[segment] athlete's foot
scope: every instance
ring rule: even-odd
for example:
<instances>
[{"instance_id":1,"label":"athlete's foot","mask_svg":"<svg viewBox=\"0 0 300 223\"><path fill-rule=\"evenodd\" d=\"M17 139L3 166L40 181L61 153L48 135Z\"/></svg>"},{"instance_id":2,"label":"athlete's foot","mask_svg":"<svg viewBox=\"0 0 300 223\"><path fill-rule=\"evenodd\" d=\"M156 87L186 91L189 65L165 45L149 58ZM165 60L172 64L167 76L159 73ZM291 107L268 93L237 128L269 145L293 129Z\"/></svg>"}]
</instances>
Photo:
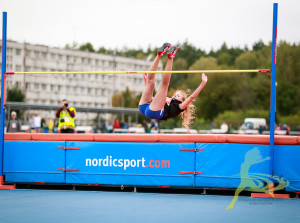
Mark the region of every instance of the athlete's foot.
<instances>
[{"instance_id":1,"label":"athlete's foot","mask_svg":"<svg viewBox=\"0 0 300 223\"><path fill-rule=\"evenodd\" d=\"M158 56L162 56L170 49L171 45L170 43L164 43L162 47L159 48L157 54Z\"/></svg>"},{"instance_id":2,"label":"athlete's foot","mask_svg":"<svg viewBox=\"0 0 300 223\"><path fill-rule=\"evenodd\" d=\"M171 51L168 51L167 55L169 59L171 59L175 58L176 54L180 47L177 46L173 46L170 50Z\"/></svg>"}]
</instances>

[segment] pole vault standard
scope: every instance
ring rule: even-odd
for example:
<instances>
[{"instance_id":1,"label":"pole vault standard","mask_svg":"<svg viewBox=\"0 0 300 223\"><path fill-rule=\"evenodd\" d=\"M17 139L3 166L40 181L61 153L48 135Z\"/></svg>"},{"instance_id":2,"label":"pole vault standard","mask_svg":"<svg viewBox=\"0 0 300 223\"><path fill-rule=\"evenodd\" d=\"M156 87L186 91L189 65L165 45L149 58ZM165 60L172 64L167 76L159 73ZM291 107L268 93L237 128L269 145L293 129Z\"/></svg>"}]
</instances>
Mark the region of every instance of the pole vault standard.
<instances>
[{"instance_id":1,"label":"pole vault standard","mask_svg":"<svg viewBox=\"0 0 300 223\"><path fill-rule=\"evenodd\" d=\"M1 72L2 76L1 87L1 117L0 136L0 189L15 189L15 186L2 185L4 181L3 176L3 167L4 139L4 127L5 117L4 100L3 100L5 93L5 87L4 87L6 75L5 76L6 66L6 54L7 34L7 12L3 12L3 22L2 41L2 68Z\"/></svg>"},{"instance_id":2,"label":"pole vault standard","mask_svg":"<svg viewBox=\"0 0 300 223\"><path fill-rule=\"evenodd\" d=\"M275 141L275 122L276 100L276 79L277 57L277 33L278 11L278 3L273 3L273 24L272 45L272 55L271 76L271 82L270 115L270 163L270 167L269 171L271 176L273 177L274 175L274 151L275 145L274 147ZM251 197L270 198L287 198L291 197L287 194L274 194L274 179L272 184L269 184L269 194L253 193L252 192Z\"/></svg>"}]
</instances>

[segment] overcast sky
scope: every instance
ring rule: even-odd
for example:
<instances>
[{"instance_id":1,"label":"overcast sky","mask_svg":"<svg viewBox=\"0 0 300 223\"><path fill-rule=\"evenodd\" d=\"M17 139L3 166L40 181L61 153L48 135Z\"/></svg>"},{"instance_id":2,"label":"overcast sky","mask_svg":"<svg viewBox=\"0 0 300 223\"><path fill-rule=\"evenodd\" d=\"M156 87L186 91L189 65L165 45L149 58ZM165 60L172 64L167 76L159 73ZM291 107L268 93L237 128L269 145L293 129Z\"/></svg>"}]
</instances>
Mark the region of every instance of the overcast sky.
<instances>
[{"instance_id":1,"label":"overcast sky","mask_svg":"<svg viewBox=\"0 0 300 223\"><path fill-rule=\"evenodd\" d=\"M194 45L208 51L212 48L217 50L224 41L230 46L251 47L253 43L261 39L265 42L271 41L272 35L272 26L273 0L83 0L1 0L1 10L8 12L8 39L24 42L60 47L64 47L67 43L71 44L75 41L80 44L91 42L97 50L101 46L112 49L116 48L120 49L125 46L135 48L159 47L162 43L167 41L173 44L187 40ZM279 0L278 38L293 43L300 43L300 0Z\"/></svg>"}]
</instances>

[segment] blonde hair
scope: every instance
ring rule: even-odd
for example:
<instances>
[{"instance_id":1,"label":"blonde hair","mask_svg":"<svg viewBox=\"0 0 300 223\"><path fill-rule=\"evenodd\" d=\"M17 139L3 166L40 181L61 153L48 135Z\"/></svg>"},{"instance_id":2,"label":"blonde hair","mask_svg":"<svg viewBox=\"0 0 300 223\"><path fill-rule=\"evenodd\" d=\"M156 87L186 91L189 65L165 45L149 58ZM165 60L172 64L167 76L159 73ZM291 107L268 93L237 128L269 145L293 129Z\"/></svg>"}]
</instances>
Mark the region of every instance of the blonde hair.
<instances>
[{"instance_id":1,"label":"blonde hair","mask_svg":"<svg viewBox=\"0 0 300 223\"><path fill-rule=\"evenodd\" d=\"M195 112L195 107L192 102L191 102L183 112L181 112L182 121L182 125L187 128L190 128L192 126L193 122L196 117ZM182 94L182 100L184 101L186 100L188 96L186 92L182 90L179 90L175 91L181 94Z\"/></svg>"}]
</instances>

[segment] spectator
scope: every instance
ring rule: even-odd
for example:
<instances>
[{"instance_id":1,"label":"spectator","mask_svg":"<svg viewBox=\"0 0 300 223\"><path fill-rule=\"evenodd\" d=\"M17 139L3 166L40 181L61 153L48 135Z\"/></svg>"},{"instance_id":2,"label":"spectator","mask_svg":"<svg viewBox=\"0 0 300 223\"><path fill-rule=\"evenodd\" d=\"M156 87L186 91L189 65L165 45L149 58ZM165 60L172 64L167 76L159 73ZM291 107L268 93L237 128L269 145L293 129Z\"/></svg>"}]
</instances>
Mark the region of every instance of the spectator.
<instances>
[{"instance_id":1,"label":"spectator","mask_svg":"<svg viewBox=\"0 0 300 223\"><path fill-rule=\"evenodd\" d=\"M121 120L120 124L120 128L123 129L125 128L125 121L123 120Z\"/></svg>"},{"instance_id":2,"label":"spectator","mask_svg":"<svg viewBox=\"0 0 300 223\"><path fill-rule=\"evenodd\" d=\"M50 118L48 118L48 133L52 133L53 131L54 123L52 119Z\"/></svg>"},{"instance_id":3,"label":"spectator","mask_svg":"<svg viewBox=\"0 0 300 223\"><path fill-rule=\"evenodd\" d=\"M41 132L47 133L48 131L48 129L46 128L48 128L46 124L46 120L43 118L41 120Z\"/></svg>"},{"instance_id":4,"label":"spectator","mask_svg":"<svg viewBox=\"0 0 300 223\"><path fill-rule=\"evenodd\" d=\"M35 133L36 132L35 128L34 117L36 115L32 114L31 113L31 117L29 121L30 131L31 133Z\"/></svg>"},{"instance_id":5,"label":"spectator","mask_svg":"<svg viewBox=\"0 0 300 223\"><path fill-rule=\"evenodd\" d=\"M75 120L76 109L73 107L69 107L68 102L65 98L61 103L61 107L57 110L56 117L59 118L59 122L58 127L60 129L61 133L74 133L75 125Z\"/></svg>"},{"instance_id":6,"label":"spectator","mask_svg":"<svg viewBox=\"0 0 300 223\"><path fill-rule=\"evenodd\" d=\"M34 119L34 126L36 133L40 133L41 127L41 116L40 118L39 114L35 114L33 121Z\"/></svg>"},{"instance_id":7,"label":"spectator","mask_svg":"<svg viewBox=\"0 0 300 223\"><path fill-rule=\"evenodd\" d=\"M230 123L229 126L229 132L227 133L232 134L233 134L233 130L234 131L232 123Z\"/></svg>"},{"instance_id":8,"label":"spectator","mask_svg":"<svg viewBox=\"0 0 300 223\"><path fill-rule=\"evenodd\" d=\"M136 127L136 123L131 122L129 125L129 127Z\"/></svg>"},{"instance_id":9,"label":"spectator","mask_svg":"<svg viewBox=\"0 0 300 223\"><path fill-rule=\"evenodd\" d=\"M150 129L151 133L158 133L159 128L158 125L157 121L154 119L152 119L150 125Z\"/></svg>"},{"instance_id":10,"label":"spectator","mask_svg":"<svg viewBox=\"0 0 300 223\"><path fill-rule=\"evenodd\" d=\"M227 133L228 131L228 126L226 122L223 122L222 126L221 124L221 129L223 133Z\"/></svg>"},{"instance_id":11,"label":"spectator","mask_svg":"<svg viewBox=\"0 0 300 223\"><path fill-rule=\"evenodd\" d=\"M259 125L259 129L257 130L259 130L259 134L263 134L264 133L262 132L267 130L267 127L264 125Z\"/></svg>"},{"instance_id":12,"label":"spectator","mask_svg":"<svg viewBox=\"0 0 300 223\"><path fill-rule=\"evenodd\" d=\"M19 119L17 117L17 113L14 111L11 112L11 117L8 122L7 127L7 132L21 132L21 123Z\"/></svg>"},{"instance_id":13,"label":"spectator","mask_svg":"<svg viewBox=\"0 0 300 223\"><path fill-rule=\"evenodd\" d=\"M145 133L149 133L148 126L148 122L147 124L146 120L143 120L143 121L142 125L145 131Z\"/></svg>"},{"instance_id":14,"label":"spectator","mask_svg":"<svg viewBox=\"0 0 300 223\"><path fill-rule=\"evenodd\" d=\"M113 123L108 123L107 128L107 133L113 133Z\"/></svg>"},{"instance_id":15,"label":"spectator","mask_svg":"<svg viewBox=\"0 0 300 223\"><path fill-rule=\"evenodd\" d=\"M281 128L281 130L286 130L286 134L289 135L290 133L290 127L286 124L284 124Z\"/></svg>"},{"instance_id":16,"label":"spectator","mask_svg":"<svg viewBox=\"0 0 300 223\"><path fill-rule=\"evenodd\" d=\"M106 121L103 121L102 123L101 132L103 133L107 132L106 125Z\"/></svg>"},{"instance_id":17,"label":"spectator","mask_svg":"<svg viewBox=\"0 0 300 223\"><path fill-rule=\"evenodd\" d=\"M114 122L113 127L115 129L120 129L120 124L118 119L117 118Z\"/></svg>"}]
</instances>

